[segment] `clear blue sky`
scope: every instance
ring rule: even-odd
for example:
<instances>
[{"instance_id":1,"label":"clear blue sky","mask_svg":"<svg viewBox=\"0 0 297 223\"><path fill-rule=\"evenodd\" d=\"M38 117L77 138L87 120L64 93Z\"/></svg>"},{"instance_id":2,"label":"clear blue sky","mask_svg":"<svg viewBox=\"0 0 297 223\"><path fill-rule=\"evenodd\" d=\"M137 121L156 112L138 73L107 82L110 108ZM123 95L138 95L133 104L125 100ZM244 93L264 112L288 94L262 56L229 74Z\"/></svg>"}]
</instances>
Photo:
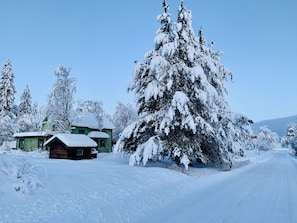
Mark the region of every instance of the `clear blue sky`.
<instances>
[{"instance_id":1,"label":"clear blue sky","mask_svg":"<svg viewBox=\"0 0 297 223\"><path fill-rule=\"evenodd\" d=\"M162 5L162 0L130 0L126 1L116 0L25 0L0 0L1 11L0 16L1 32L0 43L0 61L1 69L7 57L11 60L15 77L15 84L17 89L16 102L17 102L27 83L30 88L33 100L38 102L39 106L47 105L47 97L55 80L54 71L59 64L71 68L71 76L77 78L77 91L75 95L77 99L102 101L105 110L110 116L114 113L117 102L134 104L134 93L127 93L127 86L132 80L132 73L134 66L133 60L143 61L144 54L153 48L153 42L156 32L159 27L156 16L163 12ZM224 51L223 62L234 75L234 82L228 84L229 94L227 99L233 111L243 113L255 121L292 115L297 114L297 100L295 95L297 82L296 66L297 38L297 0L184 0L185 6L193 12L193 27L196 32L201 25L208 41L215 41L216 45L215 49ZM179 0L167 0L173 20L175 21Z\"/></svg>"}]
</instances>

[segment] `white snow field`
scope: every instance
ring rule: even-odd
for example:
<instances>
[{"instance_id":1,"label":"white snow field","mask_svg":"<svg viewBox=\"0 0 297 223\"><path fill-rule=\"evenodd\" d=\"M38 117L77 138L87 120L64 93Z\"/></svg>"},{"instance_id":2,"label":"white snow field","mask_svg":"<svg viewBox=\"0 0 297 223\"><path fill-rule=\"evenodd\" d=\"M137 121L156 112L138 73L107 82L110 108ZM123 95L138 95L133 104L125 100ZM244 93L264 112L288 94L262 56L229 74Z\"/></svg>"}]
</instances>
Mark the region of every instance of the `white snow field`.
<instances>
[{"instance_id":1,"label":"white snow field","mask_svg":"<svg viewBox=\"0 0 297 223\"><path fill-rule=\"evenodd\" d=\"M111 154L99 154L98 159L77 161L49 159L38 153L12 153L0 154L0 222L5 223L61 222L66 223L85 222L92 223L165 222L202 222L206 223L235 222L261 222L278 223L297 222L297 176L297 159L289 150L279 149L261 153L256 156L255 151L246 153L251 161L247 164L226 172L211 167L189 168L186 174L176 170L171 166L166 167L156 163L146 167L128 166L129 157ZM24 158L33 166L43 166L36 173L44 187L32 188L27 195L23 195L15 189L16 178L2 170ZM47 177L43 170L47 169Z\"/></svg>"}]
</instances>

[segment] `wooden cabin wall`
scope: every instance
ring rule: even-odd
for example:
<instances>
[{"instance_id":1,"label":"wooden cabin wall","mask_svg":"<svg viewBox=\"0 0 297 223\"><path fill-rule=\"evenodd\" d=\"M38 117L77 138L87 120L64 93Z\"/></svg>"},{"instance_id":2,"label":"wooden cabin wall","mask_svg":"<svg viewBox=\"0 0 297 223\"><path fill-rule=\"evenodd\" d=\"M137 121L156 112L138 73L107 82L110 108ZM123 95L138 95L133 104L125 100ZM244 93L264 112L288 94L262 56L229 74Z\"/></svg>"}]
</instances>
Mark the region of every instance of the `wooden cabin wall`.
<instances>
[{"instance_id":1,"label":"wooden cabin wall","mask_svg":"<svg viewBox=\"0 0 297 223\"><path fill-rule=\"evenodd\" d=\"M50 147L50 156L49 156L50 158L67 159L68 157L67 149L64 146L57 142L53 143Z\"/></svg>"}]
</instances>

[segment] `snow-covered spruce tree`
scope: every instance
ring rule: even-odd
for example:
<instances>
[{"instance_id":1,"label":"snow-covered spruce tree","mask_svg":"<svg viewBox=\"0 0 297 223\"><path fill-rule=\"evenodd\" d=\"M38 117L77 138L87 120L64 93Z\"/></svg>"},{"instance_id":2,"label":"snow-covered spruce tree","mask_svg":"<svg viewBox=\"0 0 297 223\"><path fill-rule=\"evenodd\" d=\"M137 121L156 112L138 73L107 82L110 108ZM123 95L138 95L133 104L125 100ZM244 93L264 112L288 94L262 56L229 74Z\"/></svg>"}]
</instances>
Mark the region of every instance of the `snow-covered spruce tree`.
<instances>
[{"instance_id":1,"label":"snow-covered spruce tree","mask_svg":"<svg viewBox=\"0 0 297 223\"><path fill-rule=\"evenodd\" d=\"M20 103L18 108L19 112L20 115L25 114L31 114L32 112L32 99L29 87L27 84L20 98Z\"/></svg>"},{"instance_id":2,"label":"snow-covered spruce tree","mask_svg":"<svg viewBox=\"0 0 297 223\"><path fill-rule=\"evenodd\" d=\"M120 102L118 102L118 104L116 108L116 110L112 117L112 122L115 126L115 130L113 133L114 140L116 141L118 140L121 133L127 126L137 119L137 112L135 108L130 104L128 104L126 105Z\"/></svg>"},{"instance_id":3,"label":"snow-covered spruce tree","mask_svg":"<svg viewBox=\"0 0 297 223\"><path fill-rule=\"evenodd\" d=\"M18 118L17 122L19 127L19 131L22 132L26 132L35 131L39 128L37 128L38 124L36 122L36 115L37 111L34 111L37 109L32 106L32 99L29 87L27 84L22 94L20 99L20 103L18 107Z\"/></svg>"},{"instance_id":4,"label":"snow-covered spruce tree","mask_svg":"<svg viewBox=\"0 0 297 223\"><path fill-rule=\"evenodd\" d=\"M52 90L50 94L47 109L47 114L49 122L53 125L53 130L56 132L64 132L62 133L70 132L71 122L71 115L73 104L73 95L76 89L75 79L70 77L70 70L62 66L58 66L55 72L57 79L53 86Z\"/></svg>"},{"instance_id":5,"label":"snow-covered spruce tree","mask_svg":"<svg viewBox=\"0 0 297 223\"><path fill-rule=\"evenodd\" d=\"M0 84L0 133L1 131L0 138L0 144L1 146L4 141L10 141L14 140L13 135L14 133L18 131L18 127L16 123L17 110L16 107L14 100L15 100L15 96L16 90L14 84L14 73L13 73L11 64L9 60L7 60L2 68Z\"/></svg>"},{"instance_id":6,"label":"snow-covered spruce tree","mask_svg":"<svg viewBox=\"0 0 297 223\"><path fill-rule=\"evenodd\" d=\"M4 65L2 69L1 75L0 86L0 116L4 116L7 115L11 117L15 115L13 111L14 105L15 107L15 101L14 103L16 90L14 83L14 73L13 73L11 64L10 60L7 60Z\"/></svg>"},{"instance_id":7,"label":"snow-covered spruce tree","mask_svg":"<svg viewBox=\"0 0 297 223\"><path fill-rule=\"evenodd\" d=\"M134 90L138 106L139 119L126 128L117 142L115 149L117 151L122 151L133 154L130 159L130 165L139 164L146 164L148 160L154 157L160 159L167 157L171 159L178 164L183 164L187 168L194 158L204 162L212 162L225 169L230 169L233 164L226 148L220 145L220 141L216 137L216 131L213 127L213 123L218 121L216 104L214 102L217 98L218 93L214 87L209 83L199 60L199 43L195 37L192 27L191 20L191 12L185 9L182 1L179 9L177 23L172 23L168 11L168 5L163 0L164 13L158 16L158 20L161 24L155 39L155 48L146 54L144 63L136 62L134 72L134 80L129 89Z\"/></svg>"}]
</instances>

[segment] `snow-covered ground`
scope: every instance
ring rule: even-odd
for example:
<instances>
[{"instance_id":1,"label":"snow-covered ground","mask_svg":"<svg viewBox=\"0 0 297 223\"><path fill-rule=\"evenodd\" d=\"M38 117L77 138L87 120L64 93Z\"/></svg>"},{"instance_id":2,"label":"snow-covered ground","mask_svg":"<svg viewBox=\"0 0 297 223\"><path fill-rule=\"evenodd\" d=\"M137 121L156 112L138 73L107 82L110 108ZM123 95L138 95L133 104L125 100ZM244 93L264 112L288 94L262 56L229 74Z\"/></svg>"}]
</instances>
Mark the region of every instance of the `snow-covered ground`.
<instances>
[{"instance_id":1,"label":"snow-covered ground","mask_svg":"<svg viewBox=\"0 0 297 223\"><path fill-rule=\"evenodd\" d=\"M289 150L279 149L256 155L254 151L248 152L249 163L227 172L210 167L189 168L187 172L183 173L169 166L159 166L159 164L153 164L146 167L134 167L128 166L129 159L120 155L106 154L99 154L98 159L77 161L48 159L44 153L35 152L31 153L13 152L0 153L0 210L1 222L13 223L18 222L61 222L66 223L70 222L109 223L132 222L254 222L296 222L297 216L297 180L296 176L297 168L297 159ZM14 173L7 174L7 168L15 166L24 158L32 166L38 166L36 174L43 185L30 189L30 194L22 195L20 191L16 191L16 178ZM32 171L31 175L35 176Z\"/></svg>"}]
</instances>

